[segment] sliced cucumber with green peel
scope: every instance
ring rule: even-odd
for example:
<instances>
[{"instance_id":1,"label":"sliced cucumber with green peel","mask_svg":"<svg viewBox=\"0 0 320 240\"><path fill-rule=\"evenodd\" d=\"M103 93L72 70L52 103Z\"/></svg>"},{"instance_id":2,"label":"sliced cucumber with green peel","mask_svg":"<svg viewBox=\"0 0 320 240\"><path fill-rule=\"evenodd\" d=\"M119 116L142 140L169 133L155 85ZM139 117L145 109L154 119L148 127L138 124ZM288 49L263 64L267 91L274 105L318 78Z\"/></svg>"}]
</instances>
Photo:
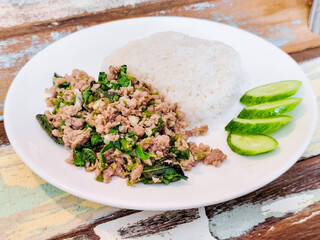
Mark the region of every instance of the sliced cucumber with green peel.
<instances>
[{"instance_id":1,"label":"sliced cucumber with green peel","mask_svg":"<svg viewBox=\"0 0 320 240\"><path fill-rule=\"evenodd\" d=\"M264 134L273 132L280 128L282 126L289 122L293 117L292 116L282 115L283 116L278 116L274 117L259 119L247 119L235 118L230 121L225 128L225 130L231 132L231 133L246 134Z\"/></svg>"},{"instance_id":2,"label":"sliced cucumber with green peel","mask_svg":"<svg viewBox=\"0 0 320 240\"><path fill-rule=\"evenodd\" d=\"M278 142L273 138L269 136L260 134L254 135L241 135L230 133L227 138L227 142L232 151L241 155L250 156L256 155L268 152L274 149L278 146Z\"/></svg>"},{"instance_id":3,"label":"sliced cucumber with green peel","mask_svg":"<svg viewBox=\"0 0 320 240\"><path fill-rule=\"evenodd\" d=\"M295 94L302 84L300 81L296 80L286 80L263 85L249 90L241 97L240 102L246 105L253 105L268 102L280 100L291 96Z\"/></svg>"},{"instance_id":4,"label":"sliced cucumber with green peel","mask_svg":"<svg viewBox=\"0 0 320 240\"><path fill-rule=\"evenodd\" d=\"M287 98L282 100L265 103L250 106L246 107L239 113L238 118L244 118L248 119L259 118L265 118L273 116L277 116L291 111L303 100L300 98Z\"/></svg>"}]
</instances>

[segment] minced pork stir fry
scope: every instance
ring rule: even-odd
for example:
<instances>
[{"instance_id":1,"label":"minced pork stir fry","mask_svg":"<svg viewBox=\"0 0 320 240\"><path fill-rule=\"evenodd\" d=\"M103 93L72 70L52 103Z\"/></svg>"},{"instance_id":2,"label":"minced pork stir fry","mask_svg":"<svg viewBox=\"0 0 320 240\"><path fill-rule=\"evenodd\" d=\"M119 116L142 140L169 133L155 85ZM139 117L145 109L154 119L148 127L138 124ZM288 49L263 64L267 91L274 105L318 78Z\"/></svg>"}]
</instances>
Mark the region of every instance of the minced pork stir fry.
<instances>
[{"instance_id":1,"label":"minced pork stir fry","mask_svg":"<svg viewBox=\"0 0 320 240\"><path fill-rule=\"evenodd\" d=\"M186 132L187 123L184 113L180 111L177 103L170 103L155 89L150 84L138 80L127 74L127 65L119 67L110 66L108 74L100 71L98 81L83 71L75 69L71 75L60 76L55 74L53 80L53 85L48 91L53 95L46 99L47 107L54 107L52 113L48 110L36 116L41 126L56 143L64 144L66 148L71 148L71 155L66 161L77 166L85 167L86 171L95 171L95 180L107 183L115 176L128 179L128 185L133 185L137 182L142 182L146 184L155 183L163 183L168 184L183 179L187 179L183 171L188 171L200 161L218 167L227 157L218 149L212 149L207 145L200 143L198 147L194 142L187 142L188 137L204 135L208 131L208 126L197 127Z\"/></svg>"}]
</instances>

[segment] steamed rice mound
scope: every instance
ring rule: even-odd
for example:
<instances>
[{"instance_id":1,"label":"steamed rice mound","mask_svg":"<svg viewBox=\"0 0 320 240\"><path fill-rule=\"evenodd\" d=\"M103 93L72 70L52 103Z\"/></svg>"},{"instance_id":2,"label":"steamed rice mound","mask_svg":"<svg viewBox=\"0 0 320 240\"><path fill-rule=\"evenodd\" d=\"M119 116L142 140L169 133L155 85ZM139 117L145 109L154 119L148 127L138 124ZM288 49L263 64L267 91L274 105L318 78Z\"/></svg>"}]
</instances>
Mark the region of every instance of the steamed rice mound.
<instances>
[{"instance_id":1,"label":"steamed rice mound","mask_svg":"<svg viewBox=\"0 0 320 240\"><path fill-rule=\"evenodd\" d=\"M222 112L235 102L239 96L239 89L242 83L240 58L237 52L231 47L219 41L212 41L190 37L181 33L171 32L163 32L154 34L147 38L131 42L124 46L113 51L110 56L106 57L103 64L103 69L106 70L107 66L112 65L118 66L124 64L128 65L128 73L134 75L136 78L151 84L161 92L171 102L178 102L185 114L191 128L197 125L204 124L211 124L216 116Z\"/></svg>"}]
</instances>

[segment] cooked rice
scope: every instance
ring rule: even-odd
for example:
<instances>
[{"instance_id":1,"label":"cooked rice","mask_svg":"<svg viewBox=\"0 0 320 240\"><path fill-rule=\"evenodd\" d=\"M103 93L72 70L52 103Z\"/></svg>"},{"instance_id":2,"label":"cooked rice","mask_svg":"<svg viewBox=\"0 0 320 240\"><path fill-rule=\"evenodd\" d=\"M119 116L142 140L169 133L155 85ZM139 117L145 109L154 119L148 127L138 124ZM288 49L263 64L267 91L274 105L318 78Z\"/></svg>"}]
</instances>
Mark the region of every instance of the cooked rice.
<instances>
[{"instance_id":1,"label":"cooked rice","mask_svg":"<svg viewBox=\"0 0 320 240\"><path fill-rule=\"evenodd\" d=\"M147 38L131 42L124 46L112 52L111 55L106 57L103 64L103 69L110 65L117 65L128 64L128 73L142 80L151 84L166 96L167 100L174 102L178 102L185 114L191 128L197 125L206 124L212 124L215 117L226 109L238 99L239 95L239 89L243 81L241 77L241 67L240 58L237 52L231 47L219 41L212 41L191 37L180 33L172 32L164 32L154 34Z\"/></svg>"}]
</instances>

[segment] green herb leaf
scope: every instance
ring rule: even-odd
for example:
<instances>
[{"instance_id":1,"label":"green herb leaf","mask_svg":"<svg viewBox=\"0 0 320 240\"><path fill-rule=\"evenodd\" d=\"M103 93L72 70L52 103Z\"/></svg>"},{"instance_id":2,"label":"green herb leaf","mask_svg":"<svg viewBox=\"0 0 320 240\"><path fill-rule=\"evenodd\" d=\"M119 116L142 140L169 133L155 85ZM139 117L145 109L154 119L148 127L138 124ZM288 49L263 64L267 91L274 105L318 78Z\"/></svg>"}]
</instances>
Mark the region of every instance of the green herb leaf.
<instances>
[{"instance_id":1,"label":"green herb leaf","mask_svg":"<svg viewBox=\"0 0 320 240\"><path fill-rule=\"evenodd\" d=\"M64 142L61 138L57 137L52 134L52 131L54 128L50 123L47 118L44 114L38 114L37 113L36 118L39 123L41 127L49 136L52 139L57 143L60 144L64 144Z\"/></svg>"},{"instance_id":2,"label":"green herb leaf","mask_svg":"<svg viewBox=\"0 0 320 240\"><path fill-rule=\"evenodd\" d=\"M135 132L129 132L125 134L124 133L124 138L127 138L125 139L130 138L134 140L135 140L134 136L138 134Z\"/></svg>"},{"instance_id":3,"label":"green herb leaf","mask_svg":"<svg viewBox=\"0 0 320 240\"><path fill-rule=\"evenodd\" d=\"M112 128L109 132L109 134L115 134L119 133L119 128L121 125L121 123Z\"/></svg>"},{"instance_id":4,"label":"green herb leaf","mask_svg":"<svg viewBox=\"0 0 320 240\"><path fill-rule=\"evenodd\" d=\"M85 105L86 104L87 104L91 102L89 98L90 98L91 95L92 97L92 91L90 85L83 93L82 97L83 97Z\"/></svg>"},{"instance_id":5,"label":"green herb leaf","mask_svg":"<svg viewBox=\"0 0 320 240\"><path fill-rule=\"evenodd\" d=\"M153 129L152 130L151 136L155 134L155 132L157 132L158 131L160 127L164 125L164 121L160 118L159 118L158 122L155 128Z\"/></svg>"},{"instance_id":6,"label":"green herb leaf","mask_svg":"<svg viewBox=\"0 0 320 240\"><path fill-rule=\"evenodd\" d=\"M170 145L172 145L176 142L178 138L182 138L183 136L181 134L177 134L173 136L170 140Z\"/></svg>"},{"instance_id":7,"label":"green herb leaf","mask_svg":"<svg viewBox=\"0 0 320 240\"><path fill-rule=\"evenodd\" d=\"M149 184L154 183L154 179L158 179L157 183L162 183L169 184L170 182L174 182L178 181L182 179L187 180L187 178L184 174L183 170L182 170L180 165L176 164L171 164L161 161L157 161L151 166L145 166L141 175L140 180L142 182L145 184Z\"/></svg>"},{"instance_id":8,"label":"green herb leaf","mask_svg":"<svg viewBox=\"0 0 320 240\"><path fill-rule=\"evenodd\" d=\"M59 75L56 73L54 73L54 77L57 78L63 78L63 76Z\"/></svg>"},{"instance_id":9,"label":"green herb leaf","mask_svg":"<svg viewBox=\"0 0 320 240\"><path fill-rule=\"evenodd\" d=\"M115 90L119 90L121 87L121 85L120 84L111 82L111 86L112 84L111 88Z\"/></svg>"},{"instance_id":10,"label":"green herb leaf","mask_svg":"<svg viewBox=\"0 0 320 240\"><path fill-rule=\"evenodd\" d=\"M123 138L121 138L120 141L122 149L126 152L129 151L131 151L133 146L132 143L134 142L130 141L129 141Z\"/></svg>"},{"instance_id":11,"label":"green herb leaf","mask_svg":"<svg viewBox=\"0 0 320 240\"><path fill-rule=\"evenodd\" d=\"M131 82L126 75L124 76L120 77L122 78L117 79L118 83L123 87L127 87L131 86Z\"/></svg>"},{"instance_id":12,"label":"green herb leaf","mask_svg":"<svg viewBox=\"0 0 320 240\"><path fill-rule=\"evenodd\" d=\"M140 145L136 145L136 149L135 147L137 157L141 159L142 160L149 160L151 156L152 157L156 157L156 155L150 154L144 151L143 150L141 146Z\"/></svg>"},{"instance_id":13,"label":"green herb leaf","mask_svg":"<svg viewBox=\"0 0 320 240\"><path fill-rule=\"evenodd\" d=\"M65 82L60 84L59 83L58 88L64 88L65 89L70 87L70 84Z\"/></svg>"},{"instance_id":14,"label":"green herb leaf","mask_svg":"<svg viewBox=\"0 0 320 240\"><path fill-rule=\"evenodd\" d=\"M96 177L96 181L101 182L103 182L103 176L104 175L100 174Z\"/></svg>"},{"instance_id":15,"label":"green herb leaf","mask_svg":"<svg viewBox=\"0 0 320 240\"><path fill-rule=\"evenodd\" d=\"M105 81L107 78L107 74L104 72L99 72L98 81L98 83L105 83Z\"/></svg>"},{"instance_id":16,"label":"green herb leaf","mask_svg":"<svg viewBox=\"0 0 320 240\"><path fill-rule=\"evenodd\" d=\"M110 102L114 102L114 98L119 95L116 94L118 93L105 91L104 90L100 88L98 89L97 89L95 93L93 95L93 100L96 101L99 99L100 99L101 93L105 98L110 100Z\"/></svg>"},{"instance_id":17,"label":"green herb leaf","mask_svg":"<svg viewBox=\"0 0 320 240\"><path fill-rule=\"evenodd\" d=\"M108 85L110 84L109 79L108 81L107 74L104 72L100 72L98 78L98 82L101 86L101 89L104 90L108 90L111 88Z\"/></svg>"},{"instance_id":18,"label":"green herb leaf","mask_svg":"<svg viewBox=\"0 0 320 240\"><path fill-rule=\"evenodd\" d=\"M91 150L93 149L88 148L84 148L82 149L83 157L83 161L85 162L89 162L90 164L91 165L95 163L95 153Z\"/></svg>"},{"instance_id":19,"label":"green herb leaf","mask_svg":"<svg viewBox=\"0 0 320 240\"><path fill-rule=\"evenodd\" d=\"M189 159L190 155L190 149L188 148L187 150L183 151L178 150L178 148L176 147L172 147L168 150L173 153L178 157L176 158Z\"/></svg>"},{"instance_id":20,"label":"green herb leaf","mask_svg":"<svg viewBox=\"0 0 320 240\"><path fill-rule=\"evenodd\" d=\"M131 82L127 74L126 75L127 70L127 66L126 65L122 65L118 76L117 79L118 84L122 87L127 87L131 86Z\"/></svg>"},{"instance_id":21,"label":"green herb leaf","mask_svg":"<svg viewBox=\"0 0 320 240\"><path fill-rule=\"evenodd\" d=\"M91 139L91 144L92 146L96 146L101 144L104 143L104 140L100 134L96 133L95 133L91 136L90 141Z\"/></svg>"},{"instance_id":22,"label":"green herb leaf","mask_svg":"<svg viewBox=\"0 0 320 240\"><path fill-rule=\"evenodd\" d=\"M127 165L127 170L130 171L134 169L139 163L134 163L130 165Z\"/></svg>"},{"instance_id":23,"label":"green herb leaf","mask_svg":"<svg viewBox=\"0 0 320 240\"><path fill-rule=\"evenodd\" d=\"M155 100L153 99L151 99L147 104L147 106L150 106L155 104Z\"/></svg>"},{"instance_id":24,"label":"green herb leaf","mask_svg":"<svg viewBox=\"0 0 320 240\"><path fill-rule=\"evenodd\" d=\"M120 69L120 75L123 75L127 73L127 65L122 65Z\"/></svg>"},{"instance_id":25,"label":"green herb leaf","mask_svg":"<svg viewBox=\"0 0 320 240\"><path fill-rule=\"evenodd\" d=\"M63 99L61 98L57 98L55 101L55 103L56 107L60 107L61 102L63 102Z\"/></svg>"},{"instance_id":26,"label":"green herb leaf","mask_svg":"<svg viewBox=\"0 0 320 240\"><path fill-rule=\"evenodd\" d=\"M77 166L84 166L85 162L84 164L83 158L83 154L81 150L76 150L76 149L74 150L73 163Z\"/></svg>"},{"instance_id":27,"label":"green herb leaf","mask_svg":"<svg viewBox=\"0 0 320 240\"><path fill-rule=\"evenodd\" d=\"M84 119L84 117L82 116L78 116L76 115L72 117L75 117L73 118ZM86 124L87 124L87 123L86 122Z\"/></svg>"},{"instance_id":28,"label":"green herb leaf","mask_svg":"<svg viewBox=\"0 0 320 240\"><path fill-rule=\"evenodd\" d=\"M102 165L106 163L104 162L106 162L104 157L103 154L104 152L112 148L113 146L114 148L113 142L109 142L108 144L103 147L99 153L99 161L101 165L102 163Z\"/></svg>"},{"instance_id":29,"label":"green herb leaf","mask_svg":"<svg viewBox=\"0 0 320 240\"><path fill-rule=\"evenodd\" d=\"M68 102L64 100L62 101L64 105L69 105L67 106L74 105L74 101L72 102Z\"/></svg>"},{"instance_id":30,"label":"green herb leaf","mask_svg":"<svg viewBox=\"0 0 320 240\"><path fill-rule=\"evenodd\" d=\"M147 110L146 110L143 112L148 119L151 115L151 113Z\"/></svg>"},{"instance_id":31,"label":"green herb leaf","mask_svg":"<svg viewBox=\"0 0 320 240\"><path fill-rule=\"evenodd\" d=\"M114 146L114 147L120 151L122 151L121 146L121 144L119 140L113 142Z\"/></svg>"}]
</instances>

